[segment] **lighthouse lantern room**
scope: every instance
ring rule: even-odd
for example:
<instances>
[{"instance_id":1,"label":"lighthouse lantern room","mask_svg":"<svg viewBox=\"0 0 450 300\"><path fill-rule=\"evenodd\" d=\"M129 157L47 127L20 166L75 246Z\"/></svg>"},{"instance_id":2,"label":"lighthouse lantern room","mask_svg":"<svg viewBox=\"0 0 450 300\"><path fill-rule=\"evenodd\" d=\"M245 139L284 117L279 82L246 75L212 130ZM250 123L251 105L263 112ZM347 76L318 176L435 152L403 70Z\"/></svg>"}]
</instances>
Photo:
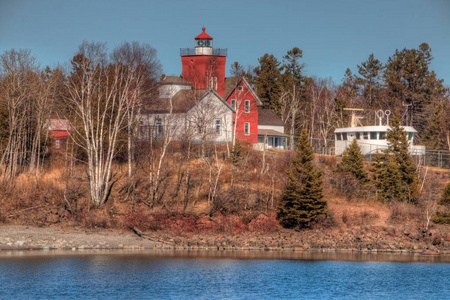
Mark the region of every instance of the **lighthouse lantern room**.
<instances>
[{"instance_id":1,"label":"lighthouse lantern room","mask_svg":"<svg viewBox=\"0 0 450 300\"><path fill-rule=\"evenodd\" d=\"M198 55L212 55L213 43L213 38L206 33L205 31L205 27L202 28L202 33L195 37L195 54Z\"/></svg>"}]
</instances>

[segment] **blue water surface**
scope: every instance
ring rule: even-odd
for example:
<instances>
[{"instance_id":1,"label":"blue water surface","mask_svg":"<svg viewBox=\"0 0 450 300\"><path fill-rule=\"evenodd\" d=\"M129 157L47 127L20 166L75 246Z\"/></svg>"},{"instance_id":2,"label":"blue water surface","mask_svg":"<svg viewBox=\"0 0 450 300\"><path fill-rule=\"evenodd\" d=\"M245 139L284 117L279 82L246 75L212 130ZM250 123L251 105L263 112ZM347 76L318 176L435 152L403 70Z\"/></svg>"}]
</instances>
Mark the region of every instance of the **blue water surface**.
<instances>
[{"instance_id":1,"label":"blue water surface","mask_svg":"<svg viewBox=\"0 0 450 300\"><path fill-rule=\"evenodd\" d=\"M375 262L280 260L242 259L168 258L141 256L87 255L88 256L32 257L0 259L0 298L5 299L450 299L450 264L442 263L419 263Z\"/></svg>"}]
</instances>

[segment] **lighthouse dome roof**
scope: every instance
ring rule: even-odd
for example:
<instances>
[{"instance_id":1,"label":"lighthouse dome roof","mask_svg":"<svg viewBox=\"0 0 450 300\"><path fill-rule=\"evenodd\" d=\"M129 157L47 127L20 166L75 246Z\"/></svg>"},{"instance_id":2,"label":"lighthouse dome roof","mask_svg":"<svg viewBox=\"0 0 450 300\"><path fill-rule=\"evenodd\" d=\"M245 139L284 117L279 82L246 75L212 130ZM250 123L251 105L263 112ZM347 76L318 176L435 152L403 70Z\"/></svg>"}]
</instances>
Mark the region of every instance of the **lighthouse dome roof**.
<instances>
[{"instance_id":1,"label":"lighthouse dome roof","mask_svg":"<svg viewBox=\"0 0 450 300\"><path fill-rule=\"evenodd\" d=\"M202 39L206 39L213 40L213 38L204 31L206 30L205 27L202 27L202 33L201 33L195 37L195 40Z\"/></svg>"}]
</instances>

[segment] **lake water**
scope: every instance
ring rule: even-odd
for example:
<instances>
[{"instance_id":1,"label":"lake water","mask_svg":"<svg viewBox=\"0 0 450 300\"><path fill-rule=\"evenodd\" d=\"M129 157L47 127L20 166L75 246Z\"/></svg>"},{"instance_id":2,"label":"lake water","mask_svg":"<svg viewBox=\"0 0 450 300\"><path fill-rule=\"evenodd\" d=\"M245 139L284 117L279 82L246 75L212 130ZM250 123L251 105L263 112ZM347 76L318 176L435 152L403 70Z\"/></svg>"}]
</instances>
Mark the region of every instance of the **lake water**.
<instances>
[{"instance_id":1,"label":"lake water","mask_svg":"<svg viewBox=\"0 0 450 300\"><path fill-rule=\"evenodd\" d=\"M172 253L162 252L158 253L102 252L67 254L67 252L43 253L12 252L0 254L0 298L7 299L270 299L450 299L450 266L448 257L437 257L394 255L329 254L313 253L288 254L272 253Z\"/></svg>"}]
</instances>

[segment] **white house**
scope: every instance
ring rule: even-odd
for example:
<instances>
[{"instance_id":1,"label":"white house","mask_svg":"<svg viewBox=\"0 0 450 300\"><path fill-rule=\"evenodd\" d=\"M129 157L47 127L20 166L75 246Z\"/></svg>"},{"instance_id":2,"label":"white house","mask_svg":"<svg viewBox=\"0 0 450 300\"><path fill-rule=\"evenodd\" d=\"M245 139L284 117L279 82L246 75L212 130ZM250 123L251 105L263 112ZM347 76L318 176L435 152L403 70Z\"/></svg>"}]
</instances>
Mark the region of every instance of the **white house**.
<instances>
[{"instance_id":1,"label":"white house","mask_svg":"<svg viewBox=\"0 0 450 300\"><path fill-rule=\"evenodd\" d=\"M284 123L276 113L272 110L259 108L258 111L258 143L254 145L254 149L263 150L264 148L269 149L286 149L287 139L288 135L284 133Z\"/></svg>"},{"instance_id":2,"label":"white house","mask_svg":"<svg viewBox=\"0 0 450 300\"><path fill-rule=\"evenodd\" d=\"M147 104L141 112L140 117L140 124L138 137L143 140L169 138L176 140L180 140L184 138L189 138L196 142L207 142L205 141L220 143L232 141L232 130L233 108L219 95L214 90L210 89L195 90L191 88L190 84L177 77L165 77L159 90L159 98Z\"/></svg>"}]
</instances>

